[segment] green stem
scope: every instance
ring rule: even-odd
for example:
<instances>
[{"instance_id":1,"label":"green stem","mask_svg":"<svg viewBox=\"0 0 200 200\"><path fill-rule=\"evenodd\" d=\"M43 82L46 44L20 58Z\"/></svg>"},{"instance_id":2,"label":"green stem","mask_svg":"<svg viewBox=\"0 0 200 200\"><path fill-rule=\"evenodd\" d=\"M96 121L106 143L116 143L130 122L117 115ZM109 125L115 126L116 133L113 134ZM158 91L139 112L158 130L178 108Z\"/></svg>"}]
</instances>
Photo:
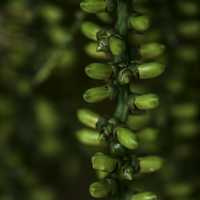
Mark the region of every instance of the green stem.
<instances>
[{"instance_id":1,"label":"green stem","mask_svg":"<svg viewBox=\"0 0 200 200\"><path fill-rule=\"evenodd\" d=\"M116 26L115 28L117 33L123 37L126 42L126 38L128 29L128 8L127 4L128 5L126 0L117 0L117 21ZM114 115L115 118L122 122L125 122L128 114L128 90L127 86L118 86L119 92L118 97L118 101L116 109ZM125 55L123 55L124 59L125 57L124 62L127 63L127 59L126 61L127 56ZM127 53L125 50L125 54ZM118 58L115 59L118 60Z\"/></svg>"}]
</instances>

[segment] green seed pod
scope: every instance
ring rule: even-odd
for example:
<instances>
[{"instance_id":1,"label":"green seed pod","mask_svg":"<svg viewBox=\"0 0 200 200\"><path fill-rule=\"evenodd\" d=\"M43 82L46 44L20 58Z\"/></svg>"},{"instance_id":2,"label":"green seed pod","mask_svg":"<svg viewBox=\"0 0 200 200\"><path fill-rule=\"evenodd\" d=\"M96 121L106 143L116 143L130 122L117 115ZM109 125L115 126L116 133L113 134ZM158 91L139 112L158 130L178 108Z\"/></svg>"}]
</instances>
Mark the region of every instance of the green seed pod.
<instances>
[{"instance_id":1,"label":"green seed pod","mask_svg":"<svg viewBox=\"0 0 200 200\"><path fill-rule=\"evenodd\" d=\"M115 192L116 188L116 184L110 179L106 179L106 180L95 182L90 185L89 191L92 197L97 198L103 198L109 195L109 194L113 194Z\"/></svg>"},{"instance_id":2,"label":"green seed pod","mask_svg":"<svg viewBox=\"0 0 200 200\"><path fill-rule=\"evenodd\" d=\"M182 121L178 123L173 127L173 129L177 137L185 139L183 138L191 138L195 137L198 133L199 129L199 124L197 122L193 121L187 121L183 123Z\"/></svg>"},{"instance_id":3,"label":"green seed pod","mask_svg":"<svg viewBox=\"0 0 200 200\"><path fill-rule=\"evenodd\" d=\"M165 48L164 45L157 43L146 43L148 44L144 44L140 47L139 51L141 56L146 59L150 59L155 58L159 56L163 53Z\"/></svg>"},{"instance_id":4,"label":"green seed pod","mask_svg":"<svg viewBox=\"0 0 200 200\"><path fill-rule=\"evenodd\" d=\"M136 149L138 146L138 144L136 136L133 132L126 128L118 127L117 129L116 127L116 132L118 140L122 146L123 146L131 150Z\"/></svg>"},{"instance_id":5,"label":"green seed pod","mask_svg":"<svg viewBox=\"0 0 200 200\"><path fill-rule=\"evenodd\" d=\"M101 27L91 22L86 21L88 22L83 22L81 26L81 30L84 35L88 38L92 40L97 41L97 34L101 29Z\"/></svg>"},{"instance_id":6,"label":"green seed pod","mask_svg":"<svg viewBox=\"0 0 200 200\"><path fill-rule=\"evenodd\" d=\"M122 54L125 50L125 45L124 41L117 37L112 36L109 40L109 44L111 53L115 56L118 56Z\"/></svg>"},{"instance_id":7,"label":"green seed pod","mask_svg":"<svg viewBox=\"0 0 200 200\"><path fill-rule=\"evenodd\" d=\"M80 6L83 11L90 13L95 13L102 12L106 10L107 2L106 0L84 0L84 1L80 3Z\"/></svg>"},{"instance_id":8,"label":"green seed pod","mask_svg":"<svg viewBox=\"0 0 200 200\"><path fill-rule=\"evenodd\" d=\"M111 23L112 21L112 19L110 15L106 12L99 12L101 13L97 13L97 17L101 20L106 23Z\"/></svg>"},{"instance_id":9,"label":"green seed pod","mask_svg":"<svg viewBox=\"0 0 200 200\"><path fill-rule=\"evenodd\" d=\"M188 21L180 23L178 27L178 31L182 36L190 38L191 36L191 38L195 37L199 37L200 28L200 24L199 21L189 21L187 22Z\"/></svg>"},{"instance_id":10,"label":"green seed pod","mask_svg":"<svg viewBox=\"0 0 200 200\"><path fill-rule=\"evenodd\" d=\"M159 99L157 95L153 94L146 94L144 95L136 96L134 102L135 106L139 109L142 110L154 109L154 108L158 107L159 103Z\"/></svg>"},{"instance_id":11,"label":"green seed pod","mask_svg":"<svg viewBox=\"0 0 200 200\"><path fill-rule=\"evenodd\" d=\"M78 118L80 122L87 126L91 128L94 128L95 130L97 122L99 121L100 117L99 115L87 109L79 109L77 113Z\"/></svg>"},{"instance_id":12,"label":"green seed pod","mask_svg":"<svg viewBox=\"0 0 200 200\"><path fill-rule=\"evenodd\" d=\"M133 115L129 115L127 119L127 122L126 122L129 128L133 130L138 130L144 127L149 121L150 117L148 113L144 113L144 114Z\"/></svg>"},{"instance_id":13,"label":"green seed pod","mask_svg":"<svg viewBox=\"0 0 200 200\"><path fill-rule=\"evenodd\" d=\"M39 14L50 24L58 24L61 20L63 16L62 10L59 7L53 6L49 4L49 5L42 6L39 10Z\"/></svg>"},{"instance_id":14,"label":"green seed pod","mask_svg":"<svg viewBox=\"0 0 200 200\"><path fill-rule=\"evenodd\" d=\"M163 161L160 157L154 156L145 156L147 157L143 157L139 158L140 172L141 173L150 173L154 172L158 170L162 167L163 163Z\"/></svg>"},{"instance_id":15,"label":"green seed pod","mask_svg":"<svg viewBox=\"0 0 200 200\"><path fill-rule=\"evenodd\" d=\"M196 62L199 58L199 54L197 53L199 53L198 49L194 46L190 45L183 45L179 47L178 46L176 53L177 58L183 61L184 62L188 62L188 63L192 62Z\"/></svg>"},{"instance_id":16,"label":"green seed pod","mask_svg":"<svg viewBox=\"0 0 200 200\"><path fill-rule=\"evenodd\" d=\"M148 92L147 88L144 87L144 85L139 84L134 81L135 82L131 82L129 85L129 88L131 93L138 93L139 94Z\"/></svg>"},{"instance_id":17,"label":"green seed pod","mask_svg":"<svg viewBox=\"0 0 200 200\"><path fill-rule=\"evenodd\" d=\"M153 128L148 128L144 129L138 133L138 137L140 141L140 142L145 143L151 143L156 141L158 137L158 133L159 133L157 129Z\"/></svg>"},{"instance_id":18,"label":"green seed pod","mask_svg":"<svg viewBox=\"0 0 200 200\"><path fill-rule=\"evenodd\" d=\"M102 153L97 153L93 156L92 157L91 162L92 160L92 165L93 169L98 170L104 171L107 172L111 172L116 168L117 164L117 160L112 158L111 157L106 155Z\"/></svg>"},{"instance_id":19,"label":"green seed pod","mask_svg":"<svg viewBox=\"0 0 200 200\"><path fill-rule=\"evenodd\" d=\"M98 170L96 170L96 174L99 179L103 179L107 177L109 174L109 172Z\"/></svg>"},{"instance_id":20,"label":"green seed pod","mask_svg":"<svg viewBox=\"0 0 200 200\"><path fill-rule=\"evenodd\" d=\"M157 62L151 62L149 63L145 63L137 66L137 73L140 79L145 79L154 78L160 75L164 72L165 68L166 67L162 64Z\"/></svg>"},{"instance_id":21,"label":"green seed pod","mask_svg":"<svg viewBox=\"0 0 200 200\"><path fill-rule=\"evenodd\" d=\"M150 25L150 21L148 16L136 16L132 15L129 19L129 27L130 27L136 30L137 31L144 31L148 29Z\"/></svg>"},{"instance_id":22,"label":"green seed pod","mask_svg":"<svg viewBox=\"0 0 200 200\"><path fill-rule=\"evenodd\" d=\"M102 59L106 59L104 60L108 59L108 55L104 52L97 51L97 47L98 47L97 43L90 43L86 45L85 48L85 52L90 56L94 58Z\"/></svg>"},{"instance_id":23,"label":"green seed pod","mask_svg":"<svg viewBox=\"0 0 200 200\"><path fill-rule=\"evenodd\" d=\"M156 196L157 195L151 192L143 192L141 193L135 194L131 196L129 200L158 200L158 197Z\"/></svg>"},{"instance_id":24,"label":"green seed pod","mask_svg":"<svg viewBox=\"0 0 200 200\"><path fill-rule=\"evenodd\" d=\"M102 101L108 98L111 98L113 95L113 89L111 87L107 86L99 86L101 87L97 87L89 89L84 93L83 97L86 102L90 103L94 103Z\"/></svg>"},{"instance_id":25,"label":"green seed pod","mask_svg":"<svg viewBox=\"0 0 200 200\"><path fill-rule=\"evenodd\" d=\"M89 77L93 79L101 80L105 80L110 78L112 74L112 66L107 64L101 63L93 63L89 65L85 68L85 72L88 76Z\"/></svg>"},{"instance_id":26,"label":"green seed pod","mask_svg":"<svg viewBox=\"0 0 200 200\"><path fill-rule=\"evenodd\" d=\"M85 145L94 146L104 146L105 144L105 142L101 137L100 133L96 131L88 129L82 129L80 130L76 133L76 135L78 140Z\"/></svg>"},{"instance_id":27,"label":"green seed pod","mask_svg":"<svg viewBox=\"0 0 200 200\"><path fill-rule=\"evenodd\" d=\"M198 15L199 11L198 3L194 1L188 0L184 0L186 1L180 1L176 2L178 3L177 5L180 12L185 15L189 16L193 16Z\"/></svg>"},{"instance_id":28,"label":"green seed pod","mask_svg":"<svg viewBox=\"0 0 200 200\"><path fill-rule=\"evenodd\" d=\"M199 113L199 109L198 105L197 105L193 103L186 103L182 104L179 104L175 105L172 107L172 111L171 111L173 116L176 118L181 119L192 119L197 117Z\"/></svg>"},{"instance_id":29,"label":"green seed pod","mask_svg":"<svg viewBox=\"0 0 200 200\"><path fill-rule=\"evenodd\" d=\"M166 187L166 191L169 196L171 197L175 197L176 199L180 197L182 200L185 197L187 197L191 195L194 191L194 185L193 185L189 182L178 182L176 183L177 182L169 184Z\"/></svg>"}]
</instances>

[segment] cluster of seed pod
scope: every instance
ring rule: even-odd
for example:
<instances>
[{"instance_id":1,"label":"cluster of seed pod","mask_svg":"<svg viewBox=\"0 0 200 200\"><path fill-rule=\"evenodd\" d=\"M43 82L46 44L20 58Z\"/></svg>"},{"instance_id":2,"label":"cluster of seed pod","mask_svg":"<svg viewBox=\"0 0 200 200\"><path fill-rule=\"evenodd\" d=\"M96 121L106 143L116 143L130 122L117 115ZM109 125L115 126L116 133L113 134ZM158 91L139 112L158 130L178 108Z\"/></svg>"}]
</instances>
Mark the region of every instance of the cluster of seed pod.
<instances>
[{"instance_id":1,"label":"cluster of seed pod","mask_svg":"<svg viewBox=\"0 0 200 200\"><path fill-rule=\"evenodd\" d=\"M103 60L101 63L92 63L85 68L86 74L92 79L104 81L105 85L89 89L83 95L84 100L89 103L96 103L108 98L113 99L117 99L117 105L114 114L109 118L105 118L98 114L88 109L82 109L78 110L78 117L80 121L90 129L82 129L77 132L77 137L83 144L97 147L104 152L99 152L92 156L91 162L99 180L90 185L90 194L96 198L102 198L108 196L115 198L126 198L129 200L154 200L158 198L154 193L129 188L129 184L137 177L146 173L151 173L160 169L164 161L160 157L148 155L148 152L142 153L138 150L141 142L152 136L152 129L140 130L147 119L148 111L156 108L159 104L159 97L155 94L142 92L134 87L142 80L149 79L157 77L162 74L165 68L164 61L157 59L163 54L164 48L162 44L155 42L132 46L130 41L131 39L131 34L137 33L142 35L150 27L150 20L148 15L137 10L137 2L133 1L123 0L114 1L110 0L85 0L80 4L83 11L94 14L101 19L108 23L108 28L104 28L92 22L84 21L81 28L84 35L93 41L86 48L86 52L90 55Z\"/></svg>"}]
</instances>

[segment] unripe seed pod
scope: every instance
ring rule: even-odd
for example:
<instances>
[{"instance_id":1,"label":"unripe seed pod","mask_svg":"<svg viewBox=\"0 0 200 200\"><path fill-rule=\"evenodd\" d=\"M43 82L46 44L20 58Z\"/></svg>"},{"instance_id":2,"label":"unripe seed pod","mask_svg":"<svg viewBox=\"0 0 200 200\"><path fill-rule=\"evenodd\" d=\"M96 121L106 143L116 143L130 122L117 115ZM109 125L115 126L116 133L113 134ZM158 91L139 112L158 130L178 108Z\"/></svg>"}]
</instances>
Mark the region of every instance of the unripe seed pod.
<instances>
[{"instance_id":1,"label":"unripe seed pod","mask_svg":"<svg viewBox=\"0 0 200 200\"><path fill-rule=\"evenodd\" d=\"M138 133L138 137L140 141L140 142L145 143L150 143L155 142L158 137L158 129L152 128L147 128L142 130Z\"/></svg>"},{"instance_id":2,"label":"unripe seed pod","mask_svg":"<svg viewBox=\"0 0 200 200\"><path fill-rule=\"evenodd\" d=\"M154 172L158 170L162 167L163 163L163 161L160 157L154 156L145 156L147 157L143 157L139 158L140 172L141 173L150 173Z\"/></svg>"},{"instance_id":3,"label":"unripe seed pod","mask_svg":"<svg viewBox=\"0 0 200 200\"><path fill-rule=\"evenodd\" d=\"M96 170L96 174L99 179L103 179L107 177L108 176L110 172L98 170Z\"/></svg>"},{"instance_id":4,"label":"unripe seed pod","mask_svg":"<svg viewBox=\"0 0 200 200\"><path fill-rule=\"evenodd\" d=\"M183 122L185 123L180 122L174 125L173 129L177 137L185 139L183 138L189 138L187 139L195 137L198 133L199 129L199 124L196 122L192 120L193 121L189 121Z\"/></svg>"},{"instance_id":5,"label":"unripe seed pod","mask_svg":"<svg viewBox=\"0 0 200 200\"><path fill-rule=\"evenodd\" d=\"M127 121L127 125L128 125L130 129L134 130L138 130L144 127L149 121L149 117L150 117L146 112L145 114L131 115L128 116Z\"/></svg>"},{"instance_id":6,"label":"unripe seed pod","mask_svg":"<svg viewBox=\"0 0 200 200\"><path fill-rule=\"evenodd\" d=\"M107 64L101 63L93 63L89 65L85 68L85 72L88 76L89 77L93 79L101 80L105 80L110 78L112 73L112 66Z\"/></svg>"},{"instance_id":7,"label":"unripe seed pod","mask_svg":"<svg viewBox=\"0 0 200 200\"><path fill-rule=\"evenodd\" d=\"M85 52L90 56L94 58L103 59L107 59L108 57L108 55L104 52L97 51L97 47L98 47L97 43L90 43L86 45L85 48Z\"/></svg>"},{"instance_id":8,"label":"unripe seed pod","mask_svg":"<svg viewBox=\"0 0 200 200\"><path fill-rule=\"evenodd\" d=\"M177 4L179 11L185 15L189 16L193 16L198 15L199 11L198 3L194 1L187 0L185 1L180 1L176 2L179 4Z\"/></svg>"},{"instance_id":9,"label":"unripe seed pod","mask_svg":"<svg viewBox=\"0 0 200 200\"><path fill-rule=\"evenodd\" d=\"M178 104L173 106L172 109L172 114L175 118L184 119L191 119L197 117L199 113L199 108L197 104L191 103L184 103L182 104Z\"/></svg>"},{"instance_id":10,"label":"unripe seed pod","mask_svg":"<svg viewBox=\"0 0 200 200\"><path fill-rule=\"evenodd\" d=\"M117 136L118 140L122 146L126 147L128 149L133 150L137 148L138 146L138 144L136 136L133 132L126 128L118 127L117 129L116 127L116 131L115 129Z\"/></svg>"},{"instance_id":11,"label":"unripe seed pod","mask_svg":"<svg viewBox=\"0 0 200 200\"><path fill-rule=\"evenodd\" d=\"M105 145L105 141L101 137L100 133L96 131L88 129L82 129L80 130L76 133L76 135L78 140L85 145L94 146L103 146Z\"/></svg>"},{"instance_id":12,"label":"unripe seed pod","mask_svg":"<svg viewBox=\"0 0 200 200\"><path fill-rule=\"evenodd\" d=\"M179 33L185 37L189 37L187 38L194 37L199 37L200 28L200 24L199 21L186 21L188 22L183 22L179 24L178 29Z\"/></svg>"},{"instance_id":13,"label":"unripe seed pod","mask_svg":"<svg viewBox=\"0 0 200 200\"><path fill-rule=\"evenodd\" d=\"M164 45L157 43L149 43L142 45L139 50L141 56L146 59L150 59L155 58L159 56L163 53L165 48Z\"/></svg>"},{"instance_id":14,"label":"unripe seed pod","mask_svg":"<svg viewBox=\"0 0 200 200\"><path fill-rule=\"evenodd\" d=\"M90 185L89 190L90 193L92 197L97 198L103 198L109 195L109 194L113 194L115 192L116 188L116 184L110 179L106 179L106 180L95 182Z\"/></svg>"},{"instance_id":15,"label":"unripe seed pod","mask_svg":"<svg viewBox=\"0 0 200 200\"><path fill-rule=\"evenodd\" d=\"M117 37L113 36L109 39L109 44L111 53L115 56L118 56L122 54L125 50L125 45L124 41Z\"/></svg>"},{"instance_id":16,"label":"unripe seed pod","mask_svg":"<svg viewBox=\"0 0 200 200\"><path fill-rule=\"evenodd\" d=\"M98 170L109 172L111 172L116 168L117 164L117 160L112 158L111 157L106 155L102 153L96 153L92 158L92 165L93 169Z\"/></svg>"},{"instance_id":17,"label":"unripe seed pod","mask_svg":"<svg viewBox=\"0 0 200 200\"><path fill-rule=\"evenodd\" d=\"M112 19L110 15L106 12L99 12L101 13L97 13L97 17L101 20L106 23L111 23L112 21Z\"/></svg>"},{"instance_id":18,"label":"unripe seed pod","mask_svg":"<svg viewBox=\"0 0 200 200\"><path fill-rule=\"evenodd\" d=\"M197 61L199 57L198 58L199 53L198 55L199 51L198 50L195 46L189 45L181 45L181 46L177 48L176 54L177 58L183 61L184 62L195 62Z\"/></svg>"},{"instance_id":19,"label":"unripe seed pod","mask_svg":"<svg viewBox=\"0 0 200 200\"><path fill-rule=\"evenodd\" d=\"M160 75L164 72L165 68L164 64L163 64L156 62L151 62L149 63L145 63L137 66L137 72L140 79L145 79L154 78Z\"/></svg>"},{"instance_id":20,"label":"unripe seed pod","mask_svg":"<svg viewBox=\"0 0 200 200\"><path fill-rule=\"evenodd\" d=\"M181 199L186 199L183 197L186 197L191 196L194 192L194 187L195 189L194 185L189 182L175 182L171 184L167 184L166 189L165 189L168 195L172 198Z\"/></svg>"},{"instance_id":21,"label":"unripe seed pod","mask_svg":"<svg viewBox=\"0 0 200 200\"><path fill-rule=\"evenodd\" d=\"M132 196L131 196L129 200L158 200L158 197L156 196L157 195L151 192L143 192L141 193L135 194Z\"/></svg>"},{"instance_id":22,"label":"unripe seed pod","mask_svg":"<svg viewBox=\"0 0 200 200\"><path fill-rule=\"evenodd\" d=\"M97 41L97 34L101 29L101 27L91 22L83 22L81 26L81 30L84 35L88 38L92 40Z\"/></svg>"},{"instance_id":23,"label":"unripe seed pod","mask_svg":"<svg viewBox=\"0 0 200 200\"><path fill-rule=\"evenodd\" d=\"M78 118L80 122L87 126L91 128L94 128L95 130L97 122L99 121L100 117L99 115L87 109L79 109L77 113Z\"/></svg>"},{"instance_id":24,"label":"unripe seed pod","mask_svg":"<svg viewBox=\"0 0 200 200\"><path fill-rule=\"evenodd\" d=\"M134 102L135 106L139 109L142 110L154 109L154 108L158 107L159 103L159 99L157 95L153 94L146 94L144 95L136 96Z\"/></svg>"},{"instance_id":25,"label":"unripe seed pod","mask_svg":"<svg viewBox=\"0 0 200 200\"><path fill-rule=\"evenodd\" d=\"M63 16L62 10L60 9L59 8L59 7L48 5L44 5L46 6L42 6L39 10L41 16L50 24L55 24L59 23Z\"/></svg>"},{"instance_id":26,"label":"unripe seed pod","mask_svg":"<svg viewBox=\"0 0 200 200\"><path fill-rule=\"evenodd\" d=\"M150 25L150 22L149 17L142 15L144 16L136 16L132 15L129 19L129 27L130 27L136 30L137 31L144 31L148 29Z\"/></svg>"},{"instance_id":27,"label":"unripe seed pod","mask_svg":"<svg viewBox=\"0 0 200 200\"><path fill-rule=\"evenodd\" d=\"M102 101L108 98L111 98L113 95L113 89L111 87L107 86L99 86L101 87L97 87L89 89L84 93L83 97L86 102L90 103L94 103Z\"/></svg>"},{"instance_id":28,"label":"unripe seed pod","mask_svg":"<svg viewBox=\"0 0 200 200\"><path fill-rule=\"evenodd\" d=\"M106 6L107 2L106 0L84 0L84 1L80 3L80 6L83 11L90 13L94 13L101 12L106 10Z\"/></svg>"},{"instance_id":29,"label":"unripe seed pod","mask_svg":"<svg viewBox=\"0 0 200 200\"><path fill-rule=\"evenodd\" d=\"M91 184L89 188L90 193L92 197L97 198L102 198L106 197L109 193L110 192L110 188L109 188L107 183L105 182L95 182Z\"/></svg>"}]
</instances>

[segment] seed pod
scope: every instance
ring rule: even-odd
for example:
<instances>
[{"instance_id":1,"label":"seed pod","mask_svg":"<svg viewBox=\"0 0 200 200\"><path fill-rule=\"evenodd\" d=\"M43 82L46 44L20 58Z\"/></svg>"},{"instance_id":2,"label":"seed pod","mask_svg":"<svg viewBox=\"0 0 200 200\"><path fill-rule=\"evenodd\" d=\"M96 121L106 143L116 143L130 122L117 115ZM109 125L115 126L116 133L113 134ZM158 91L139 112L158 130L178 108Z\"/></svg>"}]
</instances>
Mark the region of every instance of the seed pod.
<instances>
[{"instance_id":1,"label":"seed pod","mask_svg":"<svg viewBox=\"0 0 200 200\"><path fill-rule=\"evenodd\" d=\"M126 122L130 129L134 130L138 130L145 126L149 121L149 117L150 117L146 112L145 114L131 115L128 116L127 121L128 122Z\"/></svg>"},{"instance_id":2,"label":"seed pod","mask_svg":"<svg viewBox=\"0 0 200 200\"><path fill-rule=\"evenodd\" d=\"M140 141L140 142L145 143L150 143L155 142L158 136L158 130L154 128L148 128L144 129L138 133L138 137Z\"/></svg>"},{"instance_id":3,"label":"seed pod","mask_svg":"<svg viewBox=\"0 0 200 200\"><path fill-rule=\"evenodd\" d=\"M199 37L200 28L200 24L199 21L185 21L187 22L183 22L179 24L178 29L179 32L182 36L190 38L191 36L191 38L195 37Z\"/></svg>"},{"instance_id":4,"label":"seed pod","mask_svg":"<svg viewBox=\"0 0 200 200\"><path fill-rule=\"evenodd\" d=\"M103 198L109 195L109 194L113 194L115 192L116 188L116 184L110 179L106 179L106 180L95 182L90 185L89 191L92 197L97 198Z\"/></svg>"},{"instance_id":5,"label":"seed pod","mask_svg":"<svg viewBox=\"0 0 200 200\"><path fill-rule=\"evenodd\" d=\"M198 133L199 129L199 124L196 122L192 120L193 121L187 121L183 123L182 122L182 121L174 125L173 129L175 134L176 134L177 137L182 138L187 138L187 139L195 137Z\"/></svg>"},{"instance_id":6,"label":"seed pod","mask_svg":"<svg viewBox=\"0 0 200 200\"><path fill-rule=\"evenodd\" d=\"M175 105L172 107L172 111L171 111L173 116L176 118L181 119L192 119L197 117L199 113L199 109L198 105L197 105L193 103L182 103L184 104L179 104Z\"/></svg>"},{"instance_id":7,"label":"seed pod","mask_svg":"<svg viewBox=\"0 0 200 200\"><path fill-rule=\"evenodd\" d=\"M179 11L183 14L189 16L193 16L198 15L199 11L198 3L194 1L187 0L185 1L178 1L177 4Z\"/></svg>"},{"instance_id":8,"label":"seed pod","mask_svg":"<svg viewBox=\"0 0 200 200\"><path fill-rule=\"evenodd\" d=\"M61 20L63 16L62 10L60 9L59 8L59 7L48 5L44 5L46 6L42 6L39 10L39 14L50 24L58 24Z\"/></svg>"},{"instance_id":9,"label":"seed pod","mask_svg":"<svg viewBox=\"0 0 200 200\"><path fill-rule=\"evenodd\" d=\"M107 59L108 57L108 56L105 52L101 52L97 51L97 47L98 47L97 43L90 43L85 46L85 51L89 56L100 59Z\"/></svg>"},{"instance_id":10,"label":"seed pod","mask_svg":"<svg viewBox=\"0 0 200 200\"><path fill-rule=\"evenodd\" d=\"M105 144L105 142L101 137L100 133L96 131L88 129L82 129L80 130L76 133L76 135L78 140L85 145L94 146L104 146Z\"/></svg>"},{"instance_id":11,"label":"seed pod","mask_svg":"<svg viewBox=\"0 0 200 200\"><path fill-rule=\"evenodd\" d=\"M97 153L92 157L91 162L92 160L92 165L93 169L98 170L104 171L107 172L111 172L116 168L117 164L117 160L112 158L111 157L106 155L102 153Z\"/></svg>"},{"instance_id":12,"label":"seed pod","mask_svg":"<svg viewBox=\"0 0 200 200\"><path fill-rule=\"evenodd\" d=\"M144 95L136 96L134 102L135 106L139 109L142 110L154 109L154 108L158 107L159 103L159 99L157 95L153 94L146 94Z\"/></svg>"},{"instance_id":13,"label":"seed pod","mask_svg":"<svg viewBox=\"0 0 200 200\"><path fill-rule=\"evenodd\" d=\"M117 37L113 36L109 39L109 44L111 53L115 56L118 56L122 54L125 50L125 45L124 41Z\"/></svg>"},{"instance_id":14,"label":"seed pod","mask_svg":"<svg viewBox=\"0 0 200 200\"><path fill-rule=\"evenodd\" d=\"M194 46L190 45L183 45L179 47L178 46L176 53L177 58L183 61L184 62L188 62L188 63L192 62L196 62L199 58L199 54L197 53L199 53L198 49Z\"/></svg>"},{"instance_id":15,"label":"seed pod","mask_svg":"<svg viewBox=\"0 0 200 200\"><path fill-rule=\"evenodd\" d=\"M146 59L150 59L155 58L159 56L163 53L165 48L164 45L157 43L146 43L148 44L144 44L140 47L139 51L141 56Z\"/></svg>"},{"instance_id":16,"label":"seed pod","mask_svg":"<svg viewBox=\"0 0 200 200\"><path fill-rule=\"evenodd\" d=\"M84 1L80 3L80 6L83 11L90 13L96 13L101 12L106 10L106 6L107 2L106 0L84 0Z\"/></svg>"},{"instance_id":17,"label":"seed pod","mask_svg":"<svg viewBox=\"0 0 200 200\"><path fill-rule=\"evenodd\" d=\"M83 97L86 102L90 103L94 103L102 101L108 98L111 98L113 95L113 89L111 87L107 86L99 86L101 87L97 87L89 89L84 93Z\"/></svg>"},{"instance_id":18,"label":"seed pod","mask_svg":"<svg viewBox=\"0 0 200 200\"><path fill-rule=\"evenodd\" d=\"M145 15L140 16L136 16L132 15L129 19L129 27L130 27L136 30L137 31L144 31L148 29L150 25L150 21L148 16L143 16Z\"/></svg>"},{"instance_id":19,"label":"seed pod","mask_svg":"<svg viewBox=\"0 0 200 200\"><path fill-rule=\"evenodd\" d=\"M96 170L96 174L99 179L103 179L107 177L109 174L110 173L106 171Z\"/></svg>"},{"instance_id":20,"label":"seed pod","mask_svg":"<svg viewBox=\"0 0 200 200\"><path fill-rule=\"evenodd\" d=\"M170 197L178 199L181 198L179 199L184 199L184 197L188 197L192 195L194 192L194 187L195 189L194 185L189 182L173 182L175 183L167 184L166 189L165 189L167 193Z\"/></svg>"},{"instance_id":21,"label":"seed pod","mask_svg":"<svg viewBox=\"0 0 200 200\"><path fill-rule=\"evenodd\" d=\"M105 80L111 77L112 71L112 66L107 64L99 63L93 63L89 65L85 68L85 72L88 76L89 77L93 79L101 80Z\"/></svg>"},{"instance_id":22,"label":"seed pod","mask_svg":"<svg viewBox=\"0 0 200 200\"><path fill-rule=\"evenodd\" d=\"M117 129L116 127L116 132L118 140L122 146L123 146L131 150L136 149L138 146L138 144L136 136L133 132L126 128L118 127Z\"/></svg>"},{"instance_id":23,"label":"seed pod","mask_svg":"<svg viewBox=\"0 0 200 200\"><path fill-rule=\"evenodd\" d=\"M152 62L148 63L145 63L137 66L137 73L140 79L145 79L154 78L160 75L164 72L165 66L163 64L156 62Z\"/></svg>"},{"instance_id":24,"label":"seed pod","mask_svg":"<svg viewBox=\"0 0 200 200\"><path fill-rule=\"evenodd\" d=\"M96 125L100 118L101 117L97 114L87 109L79 109L77 113L78 118L80 122L87 126L91 128L96 128Z\"/></svg>"},{"instance_id":25,"label":"seed pod","mask_svg":"<svg viewBox=\"0 0 200 200\"><path fill-rule=\"evenodd\" d=\"M135 194L131 196L129 200L158 200L158 197L156 196L157 195L151 192L143 192L141 193Z\"/></svg>"},{"instance_id":26,"label":"seed pod","mask_svg":"<svg viewBox=\"0 0 200 200\"><path fill-rule=\"evenodd\" d=\"M112 21L112 19L110 15L106 12L99 12L101 13L97 13L97 17L101 20L106 23L111 23Z\"/></svg>"},{"instance_id":27,"label":"seed pod","mask_svg":"<svg viewBox=\"0 0 200 200\"><path fill-rule=\"evenodd\" d=\"M91 22L83 22L81 26L81 30L84 35L88 38L92 40L97 41L97 34L101 29L101 27Z\"/></svg>"},{"instance_id":28,"label":"seed pod","mask_svg":"<svg viewBox=\"0 0 200 200\"><path fill-rule=\"evenodd\" d=\"M154 172L158 170L162 167L163 163L163 161L160 157L152 156L145 156L147 157L143 157L139 158L140 172L141 173L150 173Z\"/></svg>"}]
</instances>

